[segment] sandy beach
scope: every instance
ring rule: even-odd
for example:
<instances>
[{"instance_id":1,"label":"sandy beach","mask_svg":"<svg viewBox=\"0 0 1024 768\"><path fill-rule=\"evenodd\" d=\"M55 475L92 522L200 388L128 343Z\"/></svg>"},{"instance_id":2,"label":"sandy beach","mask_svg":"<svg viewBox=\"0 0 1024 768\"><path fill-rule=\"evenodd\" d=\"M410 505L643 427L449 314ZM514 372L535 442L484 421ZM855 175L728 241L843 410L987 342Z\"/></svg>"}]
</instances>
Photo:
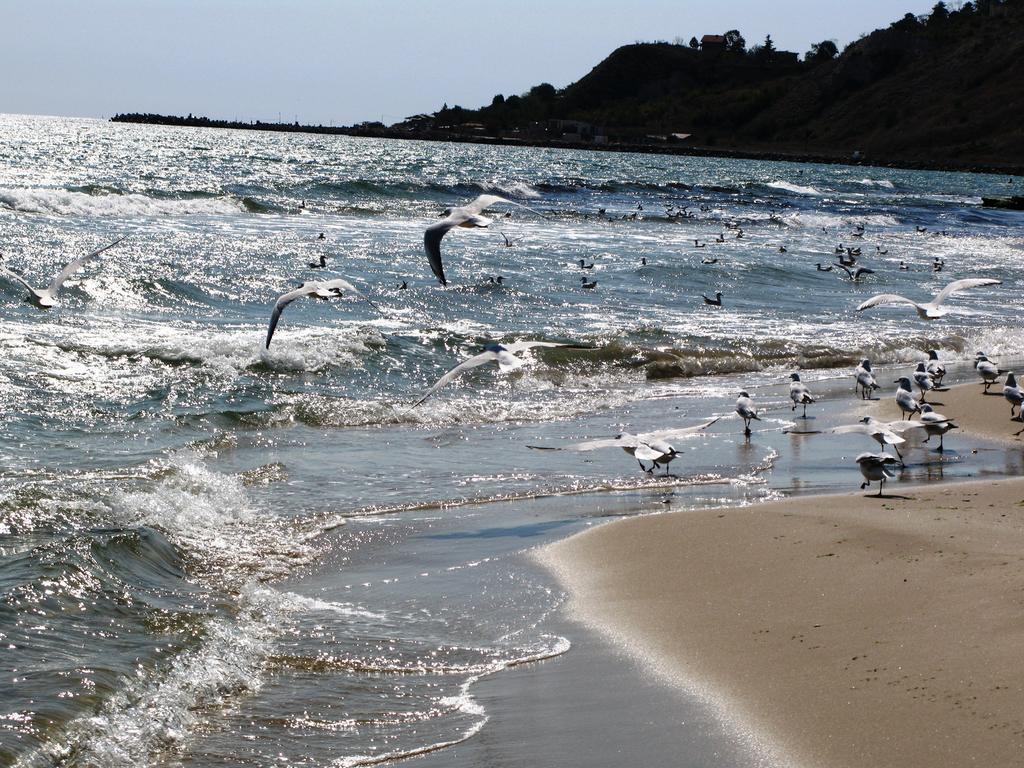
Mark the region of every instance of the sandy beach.
<instances>
[{"instance_id":1,"label":"sandy beach","mask_svg":"<svg viewBox=\"0 0 1024 768\"><path fill-rule=\"evenodd\" d=\"M674 683L704 696L779 763L813 766L988 766L1018 764L1024 751L1024 671L1020 663L1024 626L1019 617L1024 596L1024 479L905 487L892 485L882 499L861 492L799 498L749 507L680 512L630 519L601 526L545 548L540 556L571 593L570 611ZM1018 428L1002 398L982 397L979 386L967 385L932 394L938 410L957 419L964 429L1010 439ZM882 416L894 419L889 397L877 404ZM861 480L851 461L851 484Z\"/></svg>"}]
</instances>

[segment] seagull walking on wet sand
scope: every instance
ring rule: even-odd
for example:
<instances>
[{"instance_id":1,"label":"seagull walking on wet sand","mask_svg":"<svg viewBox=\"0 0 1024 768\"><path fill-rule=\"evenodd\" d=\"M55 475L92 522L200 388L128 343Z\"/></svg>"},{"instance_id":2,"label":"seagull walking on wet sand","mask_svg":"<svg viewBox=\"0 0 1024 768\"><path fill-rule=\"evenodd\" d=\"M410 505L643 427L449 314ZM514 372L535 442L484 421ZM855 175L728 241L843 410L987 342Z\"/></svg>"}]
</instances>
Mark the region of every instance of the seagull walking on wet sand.
<instances>
[{"instance_id":1,"label":"seagull walking on wet sand","mask_svg":"<svg viewBox=\"0 0 1024 768\"><path fill-rule=\"evenodd\" d=\"M76 259L67 264L54 278L48 287L44 289L35 289L20 276L1 264L0 271L23 286L29 292L24 300L32 304L39 309L49 309L56 305L57 295L66 280L88 262L124 240L125 236L105 246Z\"/></svg>"},{"instance_id":2,"label":"seagull walking on wet sand","mask_svg":"<svg viewBox=\"0 0 1024 768\"><path fill-rule=\"evenodd\" d=\"M909 415L920 412L920 406L913 396L909 377L902 377L895 381L899 386L896 391L895 400L898 407L903 414L905 419L909 417Z\"/></svg>"},{"instance_id":3,"label":"seagull walking on wet sand","mask_svg":"<svg viewBox=\"0 0 1024 768\"><path fill-rule=\"evenodd\" d=\"M878 496L881 498L885 480L896 477L888 470L891 465L898 463L897 459L884 453L878 454L867 452L857 456L856 461L865 481L860 487L862 490L868 488L871 482L876 481L880 484Z\"/></svg>"},{"instance_id":4,"label":"seagull walking on wet sand","mask_svg":"<svg viewBox=\"0 0 1024 768\"><path fill-rule=\"evenodd\" d=\"M600 439L557 447L528 445L529 448L537 450L559 450L584 452L606 448L620 448L637 460L640 467L645 473L652 473L655 468L663 466L668 477L668 464L681 452L676 446L679 440L698 434L717 422L720 417L715 417L700 424L689 427L664 430L638 434L622 433L611 439ZM652 461L650 468L644 466L643 461Z\"/></svg>"},{"instance_id":5,"label":"seagull walking on wet sand","mask_svg":"<svg viewBox=\"0 0 1024 768\"><path fill-rule=\"evenodd\" d=\"M298 298L307 297L323 300L339 297L346 293L351 293L367 302L370 306L379 311L376 305L365 296L348 281L341 278L335 278L324 281L306 281L296 288L280 296L275 303L270 318L267 336L265 342L265 348L268 349L282 313L286 307Z\"/></svg>"},{"instance_id":6,"label":"seagull walking on wet sand","mask_svg":"<svg viewBox=\"0 0 1024 768\"><path fill-rule=\"evenodd\" d=\"M1016 381L1014 373L1008 372L1005 384L1003 388L1003 396L1011 405L1011 420L1023 420L1020 409L1024 401L1024 392L1019 387ZM1013 414L1015 409L1019 409L1017 415Z\"/></svg>"},{"instance_id":7,"label":"seagull walking on wet sand","mask_svg":"<svg viewBox=\"0 0 1024 768\"><path fill-rule=\"evenodd\" d=\"M871 399L874 390L880 389L880 385L877 382L871 369L871 365L869 359L863 359L855 372L855 392L859 391L861 395L862 399Z\"/></svg>"},{"instance_id":8,"label":"seagull walking on wet sand","mask_svg":"<svg viewBox=\"0 0 1024 768\"><path fill-rule=\"evenodd\" d=\"M925 363L920 361L912 375L914 382L918 387L921 394L920 403L925 403L926 392L933 390L935 385L931 375L927 372Z\"/></svg>"},{"instance_id":9,"label":"seagull walking on wet sand","mask_svg":"<svg viewBox=\"0 0 1024 768\"><path fill-rule=\"evenodd\" d=\"M990 387L996 380L1001 373L997 365L990 361L983 352L978 352L974 364L975 367L984 384L984 392L987 393Z\"/></svg>"},{"instance_id":10,"label":"seagull walking on wet sand","mask_svg":"<svg viewBox=\"0 0 1024 768\"><path fill-rule=\"evenodd\" d=\"M751 420L760 420L752 399L746 391L741 391L736 402L735 412L744 420L744 435L751 435L750 424Z\"/></svg>"},{"instance_id":11,"label":"seagull walking on wet sand","mask_svg":"<svg viewBox=\"0 0 1024 768\"><path fill-rule=\"evenodd\" d=\"M567 347L579 349L589 349L589 347L567 343L562 343L538 341L523 341L519 342L489 344L484 347L484 351L465 360L446 373L418 400L412 405L413 409L418 406L434 393L470 369L483 365L489 362L496 362L500 371L505 373L521 367L526 363L515 354L540 347L552 348L559 347Z\"/></svg>"},{"instance_id":12,"label":"seagull walking on wet sand","mask_svg":"<svg viewBox=\"0 0 1024 768\"><path fill-rule=\"evenodd\" d=\"M793 372L790 376L791 381L789 394L790 398L793 402L792 410L795 411L798 406L803 406L802 418L806 418L806 406L815 402L815 401L806 385L800 379L800 375Z\"/></svg>"},{"instance_id":13,"label":"seagull walking on wet sand","mask_svg":"<svg viewBox=\"0 0 1024 768\"><path fill-rule=\"evenodd\" d=\"M441 257L440 242L447 232L456 227L477 228L487 227L492 223L492 219L481 215L484 210L498 203L506 203L518 205L543 217L539 212L519 203L496 195L483 194L464 206L451 208L444 211L445 218L427 228L424 235L424 246L432 272L443 286L447 285Z\"/></svg>"},{"instance_id":14,"label":"seagull walking on wet sand","mask_svg":"<svg viewBox=\"0 0 1024 768\"><path fill-rule=\"evenodd\" d=\"M951 282L939 291L931 301L926 303L918 303L900 295L894 294L877 294L859 305L855 310L860 311L879 305L900 304L909 305L913 307L921 319L932 320L945 316L952 311L943 306L944 302L953 294L972 288L1001 284L1000 280L989 278L967 278Z\"/></svg>"},{"instance_id":15,"label":"seagull walking on wet sand","mask_svg":"<svg viewBox=\"0 0 1024 768\"><path fill-rule=\"evenodd\" d=\"M919 424L923 426L928 436L923 442L927 443L931 437L936 435L940 437L940 444L937 450L940 453L944 451L943 436L950 430L960 428L952 420L937 412L928 404L922 404Z\"/></svg>"}]
</instances>

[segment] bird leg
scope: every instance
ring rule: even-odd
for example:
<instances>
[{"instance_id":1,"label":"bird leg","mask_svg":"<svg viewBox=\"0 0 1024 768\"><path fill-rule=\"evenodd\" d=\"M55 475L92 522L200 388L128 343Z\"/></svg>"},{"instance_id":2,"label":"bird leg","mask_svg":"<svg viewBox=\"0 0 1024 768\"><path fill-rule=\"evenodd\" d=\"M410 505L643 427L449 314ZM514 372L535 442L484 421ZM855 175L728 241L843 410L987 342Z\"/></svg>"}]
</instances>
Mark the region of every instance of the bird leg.
<instances>
[{"instance_id":1,"label":"bird leg","mask_svg":"<svg viewBox=\"0 0 1024 768\"><path fill-rule=\"evenodd\" d=\"M878 497L881 497L883 491L885 479L884 474L883 476L879 482L879 488Z\"/></svg>"}]
</instances>

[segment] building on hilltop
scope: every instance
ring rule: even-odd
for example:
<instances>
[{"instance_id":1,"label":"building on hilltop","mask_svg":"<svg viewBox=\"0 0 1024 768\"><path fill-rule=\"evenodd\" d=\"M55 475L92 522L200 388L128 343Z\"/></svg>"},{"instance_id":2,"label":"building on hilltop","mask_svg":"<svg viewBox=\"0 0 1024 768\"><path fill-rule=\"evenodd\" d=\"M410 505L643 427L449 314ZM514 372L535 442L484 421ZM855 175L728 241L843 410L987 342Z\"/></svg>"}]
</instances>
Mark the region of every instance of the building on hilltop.
<instances>
[{"instance_id":1,"label":"building on hilltop","mask_svg":"<svg viewBox=\"0 0 1024 768\"><path fill-rule=\"evenodd\" d=\"M724 35L710 35L706 34L701 37L700 44L701 51L718 52L726 50L726 40Z\"/></svg>"}]
</instances>

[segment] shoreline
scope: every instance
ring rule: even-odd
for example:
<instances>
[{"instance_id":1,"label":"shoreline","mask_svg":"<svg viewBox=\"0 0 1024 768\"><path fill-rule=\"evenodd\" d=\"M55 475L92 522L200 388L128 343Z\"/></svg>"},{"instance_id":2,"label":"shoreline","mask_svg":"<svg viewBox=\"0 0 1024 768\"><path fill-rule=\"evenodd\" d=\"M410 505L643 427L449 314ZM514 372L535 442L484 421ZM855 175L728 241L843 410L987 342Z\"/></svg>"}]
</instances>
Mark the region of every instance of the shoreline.
<instances>
[{"instance_id":1,"label":"shoreline","mask_svg":"<svg viewBox=\"0 0 1024 768\"><path fill-rule=\"evenodd\" d=\"M714 707L740 744L768 763L830 767L1012 765L1024 748L1024 674L1019 668L1019 649L1024 646L1024 627L1017 622L1024 582L1024 478L913 485L887 484L882 500L867 492L801 496L749 506L671 512L613 521L544 547L535 556L569 592L569 616L612 642L658 678ZM1006 443L991 427L1004 423L1016 431L1004 399L977 395L975 383L928 394L938 410L957 420L964 431ZM875 404L882 418L894 419L889 396ZM850 477L860 479L851 457Z\"/></svg>"},{"instance_id":2,"label":"shoreline","mask_svg":"<svg viewBox=\"0 0 1024 768\"><path fill-rule=\"evenodd\" d=\"M130 114L119 114L109 118L109 122L144 125L309 134L448 143L458 143L596 152L631 153L780 162L840 165L854 167L972 173L1011 176L1024 176L1024 166L1015 163L995 164L988 162L939 162L921 159L888 157L855 159L842 153L798 152L779 150L622 143L597 145L591 142L572 142L555 140L506 138L500 137L429 133L410 134L399 131L284 123L244 122L158 115L143 115L141 120Z\"/></svg>"}]
</instances>

